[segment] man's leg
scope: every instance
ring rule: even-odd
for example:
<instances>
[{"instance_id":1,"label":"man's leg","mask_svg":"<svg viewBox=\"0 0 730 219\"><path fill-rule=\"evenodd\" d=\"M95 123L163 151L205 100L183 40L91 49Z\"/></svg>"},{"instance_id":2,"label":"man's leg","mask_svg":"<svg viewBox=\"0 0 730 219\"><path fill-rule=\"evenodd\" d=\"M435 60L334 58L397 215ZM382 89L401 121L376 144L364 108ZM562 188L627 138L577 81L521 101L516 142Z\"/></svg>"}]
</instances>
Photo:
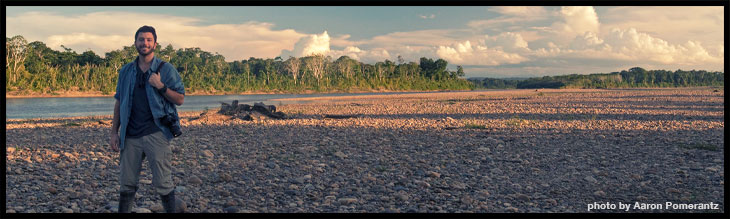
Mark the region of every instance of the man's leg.
<instances>
[{"instance_id":1,"label":"man's leg","mask_svg":"<svg viewBox=\"0 0 730 219\"><path fill-rule=\"evenodd\" d=\"M173 183L171 170L172 166L171 164L172 154L169 142L162 132L157 132L152 134L151 134L144 137L147 147L145 147L145 153L149 155L148 163L153 174L153 183L155 190L160 196L162 200L164 209L169 213L175 213L175 206L174 183Z\"/></svg>"},{"instance_id":2,"label":"man's leg","mask_svg":"<svg viewBox=\"0 0 730 219\"><path fill-rule=\"evenodd\" d=\"M124 148L121 152L120 159L120 188L119 213L129 213L134 202L135 194L138 189L137 185L141 169L142 163L145 157L143 150L139 147L141 143L141 139L136 139L126 138Z\"/></svg>"}]
</instances>

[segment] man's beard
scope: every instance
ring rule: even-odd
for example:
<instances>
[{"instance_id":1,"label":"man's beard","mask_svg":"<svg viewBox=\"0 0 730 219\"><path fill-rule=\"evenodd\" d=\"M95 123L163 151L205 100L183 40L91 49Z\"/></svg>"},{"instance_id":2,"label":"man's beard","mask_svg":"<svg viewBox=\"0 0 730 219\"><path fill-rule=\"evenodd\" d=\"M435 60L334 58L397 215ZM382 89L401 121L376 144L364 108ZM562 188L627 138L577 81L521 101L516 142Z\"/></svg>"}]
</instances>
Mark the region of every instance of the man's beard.
<instances>
[{"instance_id":1,"label":"man's beard","mask_svg":"<svg viewBox=\"0 0 730 219\"><path fill-rule=\"evenodd\" d=\"M146 56L150 54L154 51L152 48L148 48L149 50L149 52L145 53L142 52L142 49L147 47L136 47L136 48L138 52L141 56Z\"/></svg>"}]
</instances>

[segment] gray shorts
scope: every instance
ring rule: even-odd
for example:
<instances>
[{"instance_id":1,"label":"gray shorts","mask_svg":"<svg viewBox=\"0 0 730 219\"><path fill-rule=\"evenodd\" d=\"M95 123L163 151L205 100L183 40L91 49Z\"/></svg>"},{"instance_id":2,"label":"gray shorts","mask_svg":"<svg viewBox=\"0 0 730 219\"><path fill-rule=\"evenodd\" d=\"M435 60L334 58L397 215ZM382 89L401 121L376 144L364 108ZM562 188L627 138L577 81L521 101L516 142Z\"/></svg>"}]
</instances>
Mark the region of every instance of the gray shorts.
<instances>
[{"instance_id":1,"label":"gray shorts","mask_svg":"<svg viewBox=\"0 0 730 219\"><path fill-rule=\"evenodd\" d=\"M161 195L166 195L171 192L174 188L171 172L171 164L172 154L169 142L162 132L157 132L138 138L126 138L124 148L121 152L120 159L120 192L136 191L143 160L147 158L149 166L152 172L153 178L152 183L156 192Z\"/></svg>"}]
</instances>

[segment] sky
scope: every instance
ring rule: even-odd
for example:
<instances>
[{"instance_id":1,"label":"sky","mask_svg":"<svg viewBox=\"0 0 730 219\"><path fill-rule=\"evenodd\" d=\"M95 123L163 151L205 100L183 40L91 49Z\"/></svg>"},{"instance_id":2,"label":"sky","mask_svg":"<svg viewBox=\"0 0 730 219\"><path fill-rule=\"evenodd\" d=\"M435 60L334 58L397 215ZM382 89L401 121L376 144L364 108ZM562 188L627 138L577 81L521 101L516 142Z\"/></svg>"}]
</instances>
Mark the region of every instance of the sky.
<instances>
[{"instance_id":1,"label":"sky","mask_svg":"<svg viewBox=\"0 0 730 219\"><path fill-rule=\"evenodd\" d=\"M250 58L300 57L318 53L337 58L344 55L366 63L373 63L386 60L397 62L399 55L407 62L417 62L422 57L447 60L452 71L459 65L464 67L467 77L491 77L500 78L574 74L607 73L638 67L647 69L724 71L724 11L722 6L630 6L626 7L590 6L551 7L533 6L476 7L438 6L370 6L366 7L326 6L226 6L165 7L135 6L124 7L42 6L28 7L6 6L6 37L21 35L29 42L42 41L52 49L61 50L63 45L79 53L90 50L103 57L105 53L133 44L135 31L145 24L156 28L159 46L171 45L175 48L199 47L203 50L223 55L228 62Z\"/></svg>"}]
</instances>

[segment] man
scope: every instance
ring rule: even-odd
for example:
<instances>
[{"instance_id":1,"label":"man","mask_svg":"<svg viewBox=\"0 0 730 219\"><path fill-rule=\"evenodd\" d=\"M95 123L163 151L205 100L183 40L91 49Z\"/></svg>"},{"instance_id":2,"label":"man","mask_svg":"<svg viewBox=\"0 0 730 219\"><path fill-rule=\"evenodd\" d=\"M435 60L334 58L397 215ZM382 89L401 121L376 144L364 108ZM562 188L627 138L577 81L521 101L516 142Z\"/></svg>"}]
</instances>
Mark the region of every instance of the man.
<instances>
[{"instance_id":1,"label":"man","mask_svg":"<svg viewBox=\"0 0 730 219\"><path fill-rule=\"evenodd\" d=\"M161 196L163 206L166 212L171 213L175 212L175 203L174 186L171 173L171 154L170 141L173 137L169 123L162 122L165 116L177 118L177 113L175 105L182 105L184 101L184 87L178 72L171 64L167 63L160 65L162 61L154 56L154 51L157 45L157 36L154 28L149 26L143 26L136 31L134 44L139 54L136 60L123 66L119 72L119 77L114 97L116 101L110 140L111 149L117 152L121 149L120 160L120 188L119 213L129 213L134 200L143 159L148 158L148 165L152 171L155 191ZM179 120L173 124L179 126Z\"/></svg>"}]
</instances>

